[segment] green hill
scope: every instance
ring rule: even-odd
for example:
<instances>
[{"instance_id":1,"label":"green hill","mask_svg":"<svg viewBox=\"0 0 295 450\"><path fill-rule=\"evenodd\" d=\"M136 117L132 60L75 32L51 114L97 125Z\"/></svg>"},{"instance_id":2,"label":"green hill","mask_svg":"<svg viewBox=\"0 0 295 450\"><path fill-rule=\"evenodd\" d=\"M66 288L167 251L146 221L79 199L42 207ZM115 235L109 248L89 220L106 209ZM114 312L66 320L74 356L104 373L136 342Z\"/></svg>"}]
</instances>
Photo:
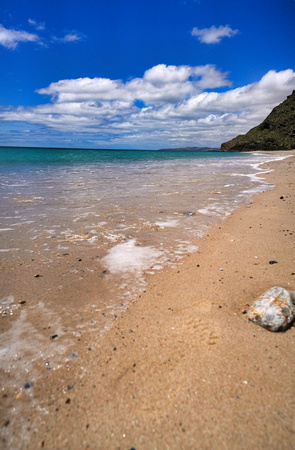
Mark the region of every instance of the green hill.
<instances>
[{"instance_id":1,"label":"green hill","mask_svg":"<svg viewBox=\"0 0 295 450\"><path fill-rule=\"evenodd\" d=\"M269 150L288 150L295 149L295 89L290 96L288 96L286 100L273 109L271 113L267 117L261 124L253 128L246 135L240 135L229 141L222 144L219 151L246 151Z\"/></svg>"}]
</instances>

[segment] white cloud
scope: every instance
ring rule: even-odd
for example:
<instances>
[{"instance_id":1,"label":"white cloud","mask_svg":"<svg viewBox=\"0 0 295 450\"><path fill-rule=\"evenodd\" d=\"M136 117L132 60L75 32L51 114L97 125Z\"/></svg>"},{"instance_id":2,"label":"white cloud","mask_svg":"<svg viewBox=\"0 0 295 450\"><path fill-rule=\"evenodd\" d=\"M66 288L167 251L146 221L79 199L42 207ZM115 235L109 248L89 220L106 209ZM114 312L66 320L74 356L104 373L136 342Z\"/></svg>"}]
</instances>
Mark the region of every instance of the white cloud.
<instances>
[{"instance_id":1,"label":"white cloud","mask_svg":"<svg viewBox=\"0 0 295 450\"><path fill-rule=\"evenodd\" d=\"M0 24L0 45L10 49L15 49L20 42L36 42L42 45L46 46L46 39L41 39L39 35L27 32L28 31L22 31L11 29L7 29ZM83 40L85 36L82 32L72 31L61 37L52 36L51 40L52 42L65 43L71 43ZM41 22L37 22L36 20L29 18L28 23L32 26L38 31L45 31L45 24Z\"/></svg>"},{"instance_id":2,"label":"white cloud","mask_svg":"<svg viewBox=\"0 0 295 450\"><path fill-rule=\"evenodd\" d=\"M7 29L0 25L0 45L10 49L15 49L17 46L19 42L37 42L39 41L39 37L35 34L29 33L25 31L20 31L11 29Z\"/></svg>"},{"instance_id":3,"label":"white cloud","mask_svg":"<svg viewBox=\"0 0 295 450\"><path fill-rule=\"evenodd\" d=\"M84 37L85 36L81 33L77 33L79 32L71 31L73 32L68 33L64 36L61 38L59 38L55 36L53 36L52 40L56 42L66 43L78 41L82 40Z\"/></svg>"},{"instance_id":4,"label":"white cloud","mask_svg":"<svg viewBox=\"0 0 295 450\"><path fill-rule=\"evenodd\" d=\"M12 108L0 111L0 119L6 122L21 123L40 125L60 134L59 142L69 137L78 136L80 140L88 141L89 146L108 146L123 148L153 148L188 145L204 145L217 146L236 135L244 133L262 121L276 105L283 101L295 88L295 72L290 69L279 72L272 70L265 74L258 82L232 89L226 75L210 65L192 67L188 66L168 66L160 64L146 71L142 78L136 78L126 82L102 78L83 78L71 80L62 80L38 91L39 94L51 96L51 101L37 106ZM215 90L222 86L228 88L224 93Z\"/></svg>"},{"instance_id":5,"label":"white cloud","mask_svg":"<svg viewBox=\"0 0 295 450\"><path fill-rule=\"evenodd\" d=\"M49 87L36 91L40 94L50 95L57 103L84 101L95 101L99 102L112 101L122 101L132 103L137 100L144 102L146 106L152 105L173 104L180 102L187 98L200 92L204 89L214 88L228 86L231 84L227 78L227 73L220 72L213 65L199 66L194 67L188 66L168 66L160 64L146 71L142 78L136 78L124 83L120 80L113 80L102 78L82 78L71 80L62 80L56 83L51 83Z\"/></svg>"},{"instance_id":6,"label":"white cloud","mask_svg":"<svg viewBox=\"0 0 295 450\"><path fill-rule=\"evenodd\" d=\"M234 30L227 25L225 26L219 26L217 29L214 25L209 28L199 29L197 27L193 28L192 33L191 31L192 36L193 36L197 37L200 42L208 44L212 44L219 43L223 37L231 37L238 33L238 30Z\"/></svg>"},{"instance_id":7,"label":"white cloud","mask_svg":"<svg viewBox=\"0 0 295 450\"><path fill-rule=\"evenodd\" d=\"M63 41L66 42L71 42L76 41L81 39L81 37L76 33L68 33L68 34L64 36Z\"/></svg>"},{"instance_id":8,"label":"white cloud","mask_svg":"<svg viewBox=\"0 0 295 450\"><path fill-rule=\"evenodd\" d=\"M28 19L29 24L33 26L36 30L41 31L45 29L45 24L40 22L40 23L33 19L28 18L30 19Z\"/></svg>"}]
</instances>

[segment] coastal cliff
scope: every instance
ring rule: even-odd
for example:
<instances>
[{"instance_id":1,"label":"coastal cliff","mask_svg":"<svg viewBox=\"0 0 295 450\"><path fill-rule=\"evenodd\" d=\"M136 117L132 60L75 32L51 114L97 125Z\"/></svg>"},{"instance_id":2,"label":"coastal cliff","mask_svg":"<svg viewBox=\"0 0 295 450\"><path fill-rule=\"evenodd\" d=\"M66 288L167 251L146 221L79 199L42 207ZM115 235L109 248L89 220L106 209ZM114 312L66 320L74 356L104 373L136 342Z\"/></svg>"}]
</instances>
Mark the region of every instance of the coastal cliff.
<instances>
[{"instance_id":1,"label":"coastal cliff","mask_svg":"<svg viewBox=\"0 0 295 450\"><path fill-rule=\"evenodd\" d=\"M295 149L295 89L290 96L288 96L286 100L274 108L264 121L259 125L251 129L247 134L238 136L233 139L222 144L219 151L230 151L234 152L245 151L270 150L288 150Z\"/></svg>"}]
</instances>

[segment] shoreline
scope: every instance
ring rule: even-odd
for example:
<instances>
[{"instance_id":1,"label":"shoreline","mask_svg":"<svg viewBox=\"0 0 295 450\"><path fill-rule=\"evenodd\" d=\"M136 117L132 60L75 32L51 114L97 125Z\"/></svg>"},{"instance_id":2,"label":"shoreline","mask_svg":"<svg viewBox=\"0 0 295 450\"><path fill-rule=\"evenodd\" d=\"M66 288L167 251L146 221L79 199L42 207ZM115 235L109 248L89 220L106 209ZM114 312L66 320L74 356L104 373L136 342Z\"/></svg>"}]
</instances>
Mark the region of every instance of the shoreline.
<instances>
[{"instance_id":1,"label":"shoreline","mask_svg":"<svg viewBox=\"0 0 295 450\"><path fill-rule=\"evenodd\" d=\"M250 203L239 208L218 224L210 227L207 235L196 242L200 252L186 256L179 268L168 267L148 278L148 287L115 321L113 327L99 339L99 345L92 349L82 340L77 344L81 358L42 378L20 398L12 400L25 408L29 399L34 406L27 412L30 431L18 446L25 448L199 448L291 448L295 434L292 400L294 393L294 327L283 333L275 334L249 323L244 312L260 294L276 284L291 290L295 290L294 263L294 152L278 152L278 154L293 154L292 158L266 163L276 171L259 175L275 185L274 189L255 195ZM269 265L269 260L277 260L279 264Z\"/></svg>"}]
</instances>

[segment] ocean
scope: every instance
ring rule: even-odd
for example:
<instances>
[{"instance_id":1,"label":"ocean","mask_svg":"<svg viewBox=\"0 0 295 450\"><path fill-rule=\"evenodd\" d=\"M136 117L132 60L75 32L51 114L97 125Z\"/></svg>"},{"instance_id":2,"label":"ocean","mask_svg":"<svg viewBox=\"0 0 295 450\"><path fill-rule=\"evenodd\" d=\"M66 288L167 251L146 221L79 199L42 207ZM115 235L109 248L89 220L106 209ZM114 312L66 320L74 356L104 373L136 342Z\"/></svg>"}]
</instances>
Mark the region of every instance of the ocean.
<instances>
[{"instance_id":1,"label":"ocean","mask_svg":"<svg viewBox=\"0 0 295 450\"><path fill-rule=\"evenodd\" d=\"M99 346L99 337L108 331L120 313L127 309L132 301L138 301L148 282L158 271L181 266L184 256L198 251L197 241L208 232L210 226L222 220L238 207L250 201L254 194L272 187L257 175L270 170L260 165L282 157L273 154L246 153L148 151L2 148L0 150L0 179L1 199L0 222L0 260L2 275L0 300L1 330L1 377L6 390L16 393L26 383L33 383L47 370L54 370L80 358L74 346L82 340L86 340L85 348ZM14 409L12 413L16 424L21 424L21 409Z\"/></svg>"}]
</instances>

